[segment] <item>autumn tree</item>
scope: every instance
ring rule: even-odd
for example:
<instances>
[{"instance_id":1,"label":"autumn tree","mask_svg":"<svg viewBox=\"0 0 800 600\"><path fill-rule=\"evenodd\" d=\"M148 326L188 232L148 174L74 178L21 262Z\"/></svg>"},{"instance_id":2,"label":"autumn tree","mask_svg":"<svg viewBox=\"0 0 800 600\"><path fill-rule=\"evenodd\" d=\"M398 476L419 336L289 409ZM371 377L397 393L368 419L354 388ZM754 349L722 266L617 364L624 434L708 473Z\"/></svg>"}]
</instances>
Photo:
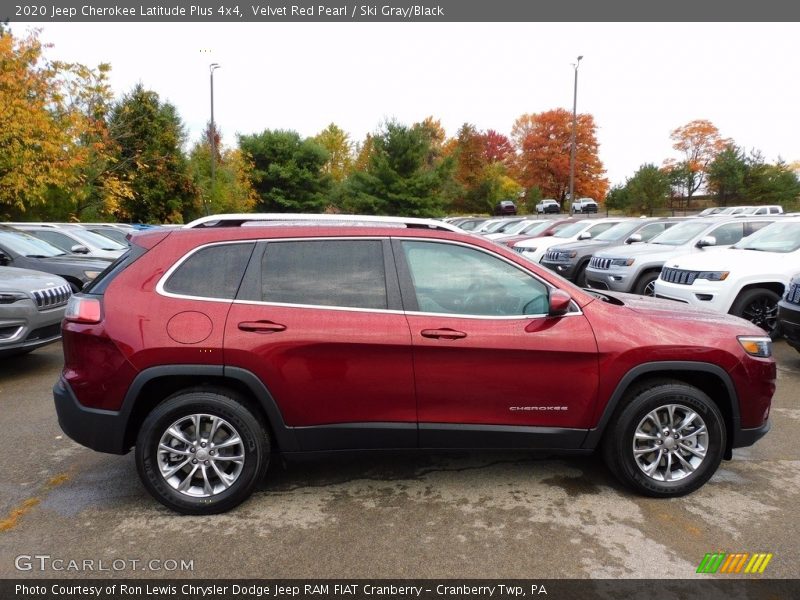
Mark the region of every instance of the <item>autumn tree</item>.
<instances>
[{"instance_id":1,"label":"autumn tree","mask_svg":"<svg viewBox=\"0 0 800 600\"><path fill-rule=\"evenodd\" d=\"M444 159L432 165L427 164L431 151L431 137L425 127L419 124L409 127L392 121L385 124L382 130L371 137L373 147L364 171L354 171L344 187L341 201L343 210L356 213L429 217L443 215L445 203L444 191L452 170L452 160Z\"/></svg>"},{"instance_id":2,"label":"autumn tree","mask_svg":"<svg viewBox=\"0 0 800 600\"><path fill-rule=\"evenodd\" d=\"M113 107L109 120L110 134L119 146L119 176L130 185L131 195L121 201L118 213L119 218L136 222L154 222L179 223L202 214L198 192L189 174L187 161L182 150L186 137L184 127L175 107L167 102L162 102L156 92L146 89L139 83Z\"/></svg>"},{"instance_id":3,"label":"autumn tree","mask_svg":"<svg viewBox=\"0 0 800 600\"><path fill-rule=\"evenodd\" d=\"M526 189L539 188L543 196L557 199L563 205L569 193L571 138L572 128L572 113L563 109L555 109L541 113L522 115L514 124L511 137L515 147L514 171L517 181ZM597 141L595 119L589 114L578 114L577 119L575 173L574 181L576 197L590 197L600 200L604 198L608 189L608 180L604 177L605 171L598 155L599 145Z\"/></svg>"},{"instance_id":4,"label":"autumn tree","mask_svg":"<svg viewBox=\"0 0 800 600\"><path fill-rule=\"evenodd\" d=\"M259 134L243 135L238 139L240 148L252 163L251 182L258 196L257 210L263 212L320 212L329 204L330 176L323 171L330 158L325 148L311 138L303 139L297 132L281 130L266 130Z\"/></svg>"},{"instance_id":5,"label":"autumn tree","mask_svg":"<svg viewBox=\"0 0 800 600\"><path fill-rule=\"evenodd\" d=\"M669 138L673 141L673 148L681 154L681 159L668 159L665 163L665 167L671 172L673 181L678 191L685 199L688 208L692 197L705 183L709 166L714 159L730 142L720 136L718 129L709 120L700 119L691 122L672 131Z\"/></svg>"},{"instance_id":6,"label":"autumn tree","mask_svg":"<svg viewBox=\"0 0 800 600\"><path fill-rule=\"evenodd\" d=\"M354 149L353 143L349 140L349 135L332 122L327 128L315 136L314 140L328 152L328 161L322 166L322 171L331 177L332 181L337 183L343 181L352 169L354 161L353 151Z\"/></svg>"},{"instance_id":7,"label":"autumn tree","mask_svg":"<svg viewBox=\"0 0 800 600\"><path fill-rule=\"evenodd\" d=\"M0 36L0 149L0 214L11 215L24 213L46 201L49 190L53 187L66 187L73 183L75 161L71 152L75 145L73 121L62 93L62 77L67 69L63 64L44 61L43 48L35 32L19 39L6 29Z\"/></svg>"}]
</instances>

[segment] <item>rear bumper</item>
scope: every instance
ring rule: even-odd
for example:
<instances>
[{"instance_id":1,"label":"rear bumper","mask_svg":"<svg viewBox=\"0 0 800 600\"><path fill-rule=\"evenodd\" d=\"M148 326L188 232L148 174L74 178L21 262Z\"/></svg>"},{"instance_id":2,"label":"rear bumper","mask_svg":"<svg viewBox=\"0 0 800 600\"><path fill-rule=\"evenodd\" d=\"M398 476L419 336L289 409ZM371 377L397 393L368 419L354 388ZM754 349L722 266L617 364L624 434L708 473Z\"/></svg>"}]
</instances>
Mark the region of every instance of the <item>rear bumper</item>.
<instances>
[{"instance_id":1,"label":"rear bumper","mask_svg":"<svg viewBox=\"0 0 800 600\"><path fill-rule=\"evenodd\" d=\"M768 433L771 427L771 422L768 420L761 426L757 428L747 429L739 429L734 432L734 437L732 441L732 448L739 448L751 446Z\"/></svg>"},{"instance_id":2,"label":"rear bumper","mask_svg":"<svg viewBox=\"0 0 800 600\"><path fill-rule=\"evenodd\" d=\"M125 433L127 422L126 416L121 412L87 408L81 405L76 398L70 386L64 379L60 378L53 388L54 401L60 427L68 437L80 444L97 451L116 454L126 454L129 450L125 443Z\"/></svg>"}]
</instances>

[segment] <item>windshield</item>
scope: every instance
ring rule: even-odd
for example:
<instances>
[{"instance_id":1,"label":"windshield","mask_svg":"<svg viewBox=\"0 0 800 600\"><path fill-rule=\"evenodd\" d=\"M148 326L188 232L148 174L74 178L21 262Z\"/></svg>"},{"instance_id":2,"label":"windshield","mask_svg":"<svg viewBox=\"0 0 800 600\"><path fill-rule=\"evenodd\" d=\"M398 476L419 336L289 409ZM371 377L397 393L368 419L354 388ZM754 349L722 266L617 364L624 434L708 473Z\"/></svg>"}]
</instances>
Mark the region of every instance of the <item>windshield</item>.
<instances>
[{"instance_id":1,"label":"windshield","mask_svg":"<svg viewBox=\"0 0 800 600\"><path fill-rule=\"evenodd\" d=\"M124 250L126 246L123 246L111 239L88 230L79 229L75 228L68 231L75 237L89 244L94 247L109 251Z\"/></svg>"},{"instance_id":2,"label":"windshield","mask_svg":"<svg viewBox=\"0 0 800 600\"><path fill-rule=\"evenodd\" d=\"M554 234L554 237L563 238L571 237L577 234L586 229L588 225L591 225L591 222L579 221L568 226Z\"/></svg>"},{"instance_id":3,"label":"windshield","mask_svg":"<svg viewBox=\"0 0 800 600\"><path fill-rule=\"evenodd\" d=\"M547 229L552 224L548 221L540 221L531 225L531 223L518 232L522 235L529 235L533 236Z\"/></svg>"},{"instance_id":4,"label":"windshield","mask_svg":"<svg viewBox=\"0 0 800 600\"><path fill-rule=\"evenodd\" d=\"M619 223L618 223L595 237L594 240L607 241L614 241L619 239L626 238L641 226L641 222L628 222L624 221Z\"/></svg>"},{"instance_id":5,"label":"windshield","mask_svg":"<svg viewBox=\"0 0 800 600\"><path fill-rule=\"evenodd\" d=\"M93 232L103 236L111 239L116 242L125 246L126 247L130 245L126 237L127 233L123 231L115 229L99 229L97 230L92 230Z\"/></svg>"},{"instance_id":6,"label":"windshield","mask_svg":"<svg viewBox=\"0 0 800 600\"><path fill-rule=\"evenodd\" d=\"M678 224L651 239L650 243L677 246L685 244L704 231L709 227L709 224L704 222L693 222L689 221Z\"/></svg>"},{"instance_id":7,"label":"windshield","mask_svg":"<svg viewBox=\"0 0 800 600\"><path fill-rule=\"evenodd\" d=\"M533 222L529 220L524 220L513 224L503 229L502 233L509 235L514 235L518 233L528 226Z\"/></svg>"},{"instance_id":8,"label":"windshield","mask_svg":"<svg viewBox=\"0 0 800 600\"><path fill-rule=\"evenodd\" d=\"M13 252L28 257L44 257L61 256L66 254L56 247L46 242L28 234L16 231L9 231L5 230L0 232L0 242L7 247Z\"/></svg>"},{"instance_id":9,"label":"windshield","mask_svg":"<svg viewBox=\"0 0 800 600\"><path fill-rule=\"evenodd\" d=\"M776 222L743 239L738 243L731 247L748 250L785 253L794 252L800 248L800 222L795 221L793 222Z\"/></svg>"}]
</instances>

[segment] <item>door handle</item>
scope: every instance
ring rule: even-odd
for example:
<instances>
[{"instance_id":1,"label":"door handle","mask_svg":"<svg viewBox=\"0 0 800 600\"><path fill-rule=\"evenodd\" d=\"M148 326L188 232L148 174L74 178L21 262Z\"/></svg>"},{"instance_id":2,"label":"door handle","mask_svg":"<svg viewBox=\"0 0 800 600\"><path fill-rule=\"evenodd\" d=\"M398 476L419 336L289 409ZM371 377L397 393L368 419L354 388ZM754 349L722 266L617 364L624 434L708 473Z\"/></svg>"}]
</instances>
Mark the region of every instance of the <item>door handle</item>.
<instances>
[{"instance_id":1,"label":"door handle","mask_svg":"<svg viewBox=\"0 0 800 600\"><path fill-rule=\"evenodd\" d=\"M260 333L272 333L284 331L287 327L285 325L266 320L264 321L239 322L238 327L241 331Z\"/></svg>"},{"instance_id":2,"label":"door handle","mask_svg":"<svg viewBox=\"0 0 800 600\"><path fill-rule=\"evenodd\" d=\"M441 329L425 329L421 331L421 335L426 338L454 340L464 338L468 335L464 332L455 330L448 328L443 328Z\"/></svg>"}]
</instances>

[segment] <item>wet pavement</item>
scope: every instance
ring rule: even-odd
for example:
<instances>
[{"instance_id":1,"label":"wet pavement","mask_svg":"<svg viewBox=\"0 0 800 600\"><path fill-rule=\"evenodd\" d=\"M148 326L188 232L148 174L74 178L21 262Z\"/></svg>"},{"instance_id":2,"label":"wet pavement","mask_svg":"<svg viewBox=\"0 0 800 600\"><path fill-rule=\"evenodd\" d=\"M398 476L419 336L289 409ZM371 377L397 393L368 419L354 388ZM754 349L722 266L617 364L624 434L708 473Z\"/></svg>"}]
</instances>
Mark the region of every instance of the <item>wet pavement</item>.
<instances>
[{"instance_id":1,"label":"wet pavement","mask_svg":"<svg viewBox=\"0 0 800 600\"><path fill-rule=\"evenodd\" d=\"M61 346L56 344L23 357L0 360L0 416L3 458L0 462L0 577L75 577L316 578L690 578L706 552L773 552L765 577L800 578L797 505L800 498L800 392L800 354L779 341L775 347L779 376L772 414L773 430L753 447L734 451L734 460L724 463L709 483L691 496L666 501L638 497L620 486L597 457L535 457L521 452L477 453L350 455L283 464L274 459L267 477L250 500L230 513L203 518L175 515L150 498L138 481L132 454L123 457L96 453L70 442L58 427L50 392L61 366Z\"/></svg>"}]
</instances>

